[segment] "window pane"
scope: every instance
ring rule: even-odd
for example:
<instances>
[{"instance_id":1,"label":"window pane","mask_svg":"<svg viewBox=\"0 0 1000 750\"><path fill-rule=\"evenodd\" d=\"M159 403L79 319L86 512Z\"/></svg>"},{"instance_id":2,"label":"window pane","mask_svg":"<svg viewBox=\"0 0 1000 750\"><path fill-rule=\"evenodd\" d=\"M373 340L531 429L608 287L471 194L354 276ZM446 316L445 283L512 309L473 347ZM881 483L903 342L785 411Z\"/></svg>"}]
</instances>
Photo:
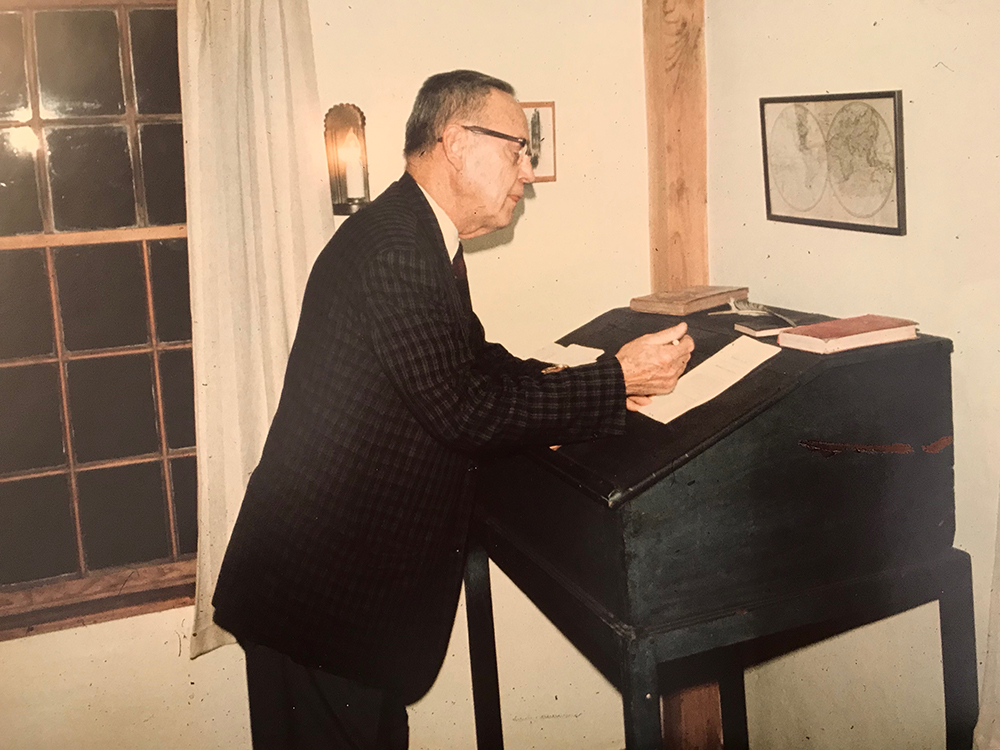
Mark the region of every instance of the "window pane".
<instances>
[{"instance_id":1,"label":"window pane","mask_svg":"<svg viewBox=\"0 0 1000 750\"><path fill-rule=\"evenodd\" d=\"M137 243L116 244L61 248L56 251L55 265L66 347L71 351L148 343L146 289L141 244Z\"/></svg>"},{"instance_id":2,"label":"window pane","mask_svg":"<svg viewBox=\"0 0 1000 750\"><path fill-rule=\"evenodd\" d=\"M150 225L160 225L184 223L186 219L182 128L180 124L142 125L140 132L141 151L148 213Z\"/></svg>"},{"instance_id":3,"label":"window pane","mask_svg":"<svg viewBox=\"0 0 1000 750\"><path fill-rule=\"evenodd\" d=\"M28 366L0 368L0 473L61 465L65 464L61 415L61 400L57 364L40 364Z\"/></svg>"},{"instance_id":4,"label":"window pane","mask_svg":"<svg viewBox=\"0 0 1000 750\"><path fill-rule=\"evenodd\" d=\"M169 114L180 114L181 108L178 64L176 11L172 9L145 9L130 11L131 43L138 108L140 113Z\"/></svg>"},{"instance_id":5,"label":"window pane","mask_svg":"<svg viewBox=\"0 0 1000 750\"><path fill-rule=\"evenodd\" d=\"M76 456L82 462L152 453L159 450L153 395L153 388L149 355L134 355L105 357L73 361L68 364L69 398Z\"/></svg>"},{"instance_id":6,"label":"window pane","mask_svg":"<svg viewBox=\"0 0 1000 750\"><path fill-rule=\"evenodd\" d=\"M77 571L76 537L73 523L68 478L62 475L0 483L0 580L0 585L40 579Z\"/></svg>"},{"instance_id":7,"label":"window pane","mask_svg":"<svg viewBox=\"0 0 1000 750\"><path fill-rule=\"evenodd\" d=\"M178 533L178 551L182 554L195 553L197 548L197 467L196 458L192 457L171 460L177 535Z\"/></svg>"},{"instance_id":8,"label":"window pane","mask_svg":"<svg viewBox=\"0 0 1000 750\"><path fill-rule=\"evenodd\" d=\"M0 119L11 119L21 121L30 120L30 114L25 67L21 13L0 13Z\"/></svg>"},{"instance_id":9,"label":"window pane","mask_svg":"<svg viewBox=\"0 0 1000 750\"><path fill-rule=\"evenodd\" d=\"M41 111L42 118L123 114L125 110L119 51L119 37L115 12L107 10L51 11L36 13L36 30Z\"/></svg>"},{"instance_id":10,"label":"window pane","mask_svg":"<svg viewBox=\"0 0 1000 750\"><path fill-rule=\"evenodd\" d=\"M136 222L132 171L126 132L123 127L111 126L46 129L49 152L49 166L52 185L54 218L56 230L80 230L134 226Z\"/></svg>"},{"instance_id":11,"label":"window pane","mask_svg":"<svg viewBox=\"0 0 1000 750\"><path fill-rule=\"evenodd\" d=\"M0 359L50 354L54 351L51 301L46 265L43 252L36 250L0 252Z\"/></svg>"},{"instance_id":12,"label":"window pane","mask_svg":"<svg viewBox=\"0 0 1000 750\"><path fill-rule=\"evenodd\" d=\"M35 166L38 144L36 134L28 127L0 129L0 207L0 236L38 232L42 231L42 222L39 204Z\"/></svg>"},{"instance_id":13,"label":"window pane","mask_svg":"<svg viewBox=\"0 0 1000 750\"><path fill-rule=\"evenodd\" d=\"M191 350L172 350L162 352L160 356L160 369L164 407L164 417L166 428L168 447L177 448L195 446L195 425L192 356Z\"/></svg>"},{"instance_id":14,"label":"window pane","mask_svg":"<svg viewBox=\"0 0 1000 750\"><path fill-rule=\"evenodd\" d=\"M170 554L169 536L160 462L140 464L81 472L78 477L80 519L86 560L89 568L94 569L165 558Z\"/></svg>"},{"instance_id":15,"label":"window pane","mask_svg":"<svg viewBox=\"0 0 1000 750\"><path fill-rule=\"evenodd\" d=\"M191 323L187 244L185 238L154 241L149 242L152 285L157 336L160 341L186 341L191 339Z\"/></svg>"}]
</instances>

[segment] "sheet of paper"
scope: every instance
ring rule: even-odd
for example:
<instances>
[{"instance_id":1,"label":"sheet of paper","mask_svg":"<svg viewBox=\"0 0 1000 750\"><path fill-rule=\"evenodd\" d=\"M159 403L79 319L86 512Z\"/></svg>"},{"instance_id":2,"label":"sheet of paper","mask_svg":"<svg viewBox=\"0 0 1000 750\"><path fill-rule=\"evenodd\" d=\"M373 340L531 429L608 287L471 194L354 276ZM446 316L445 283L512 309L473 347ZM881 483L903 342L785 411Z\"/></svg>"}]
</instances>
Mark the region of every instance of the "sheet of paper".
<instances>
[{"instance_id":1,"label":"sheet of paper","mask_svg":"<svg viewBox=\"0 0 1000 750\"><path fill-rule=\"evenodd\" d=\"M640 412L651 418L663 423L667 423L689 410L710 400L740 380L755 368L775 355L780 351L780 347L764 343L747 336L741 336L680 378L674 391L669 394L654 397L649 405L641 408Z\"/></svg>"},{"instance_id":2,"label":"sheet of paper","mask_svg":"<svg viewBox=\"0 0 1000 750\"><path fill-rule=\"evenodd\" d=\"M534 352L531 357L538 360L555 364L574 366L595 362L597 357L603 354L603 350L574 344L565 346L555 343L551 343Z\"/></svg>"}]
</instances>

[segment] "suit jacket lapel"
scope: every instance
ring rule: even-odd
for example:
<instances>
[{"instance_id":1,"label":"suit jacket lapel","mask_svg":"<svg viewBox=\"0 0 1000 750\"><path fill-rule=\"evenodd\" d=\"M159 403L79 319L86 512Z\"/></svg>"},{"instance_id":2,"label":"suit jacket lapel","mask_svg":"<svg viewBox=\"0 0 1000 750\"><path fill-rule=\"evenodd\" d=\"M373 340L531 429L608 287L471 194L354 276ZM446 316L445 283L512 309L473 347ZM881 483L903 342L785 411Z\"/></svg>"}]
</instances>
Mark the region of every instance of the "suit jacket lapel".
<instances>
[{"instance_id":1,"label":"suit jacket lapel","mask_svg":"<svg viewBox=\"0 0 1000 750\"><path fill-rule=\"evenodd\" d=\"M422 232L429 241L430 248L435 257L435 263L445 280L444 287L449 300L463 313L468 317L473 312L467 278L461 281L455 277L450 256L444 242L439 223L429 203L418 185L409 173L405 173L400 181L405 188L419 221Z\"/></svg>"}]
</instances>

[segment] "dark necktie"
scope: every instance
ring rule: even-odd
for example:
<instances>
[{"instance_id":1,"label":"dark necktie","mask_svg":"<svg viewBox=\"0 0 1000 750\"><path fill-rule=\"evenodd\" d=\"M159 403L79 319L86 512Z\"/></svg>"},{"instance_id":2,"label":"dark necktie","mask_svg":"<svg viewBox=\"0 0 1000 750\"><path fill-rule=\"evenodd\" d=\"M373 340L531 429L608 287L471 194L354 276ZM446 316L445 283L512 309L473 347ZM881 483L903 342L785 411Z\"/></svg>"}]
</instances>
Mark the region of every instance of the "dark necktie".
<instances>
[{"instance_id":1,"label":"dark necktie","mask_svg":"<svg viewBox=\"0 0 1000 750\"><path fill-rule=\"evenodd\" d=\"M463 282L467 285L468 279L466 263L464 259L464 251L460 242L456 255L452 261L452 268L454 276L457 280Z\"/></svg>"},{"instance_id":2,"label":"dark necktie","mask_svg":"<svg viewBox=\"0 0 1000 750\"><path fill-rule=\"evenodd\" d=\"M471 298L469 288L466 261L465 263L463 248L460 242L458 250L452 262L452 268L463 302L467 307L471 308Z\"/></svg>"}]
</instances>

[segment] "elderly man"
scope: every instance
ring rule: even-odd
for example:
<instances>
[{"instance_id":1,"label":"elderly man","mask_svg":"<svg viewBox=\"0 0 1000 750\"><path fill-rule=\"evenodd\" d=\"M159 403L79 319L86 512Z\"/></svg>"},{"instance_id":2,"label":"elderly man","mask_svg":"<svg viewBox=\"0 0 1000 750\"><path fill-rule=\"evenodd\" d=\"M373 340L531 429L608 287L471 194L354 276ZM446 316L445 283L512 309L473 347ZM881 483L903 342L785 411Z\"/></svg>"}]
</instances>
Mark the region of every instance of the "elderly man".
<instances>
[{"instance_id":1,"label":"elderly man","mask_svg":"<svg viewBox=\"0 0 1000 750\"><path fill-rule=\"evenodd\" d=\"M406 748L406 705L420 698L433 683L445 654L460 591L476 474L475 456L494 449L565 443L623 432L627 406L672 390L694 347L683 325L630 342L609 360L567 369L519 359L487 340L471 305L461 242L507 225L532 176L526 120L509 84L470 70L429 77L419 92L406 127L406 173L369 206L346 221L320 255L311 273L279 405L258 466L253 474L222 567L214 599L216 623L236 635L246 652L252 730L255 748Z\"/></svg>"}]
</instances>

